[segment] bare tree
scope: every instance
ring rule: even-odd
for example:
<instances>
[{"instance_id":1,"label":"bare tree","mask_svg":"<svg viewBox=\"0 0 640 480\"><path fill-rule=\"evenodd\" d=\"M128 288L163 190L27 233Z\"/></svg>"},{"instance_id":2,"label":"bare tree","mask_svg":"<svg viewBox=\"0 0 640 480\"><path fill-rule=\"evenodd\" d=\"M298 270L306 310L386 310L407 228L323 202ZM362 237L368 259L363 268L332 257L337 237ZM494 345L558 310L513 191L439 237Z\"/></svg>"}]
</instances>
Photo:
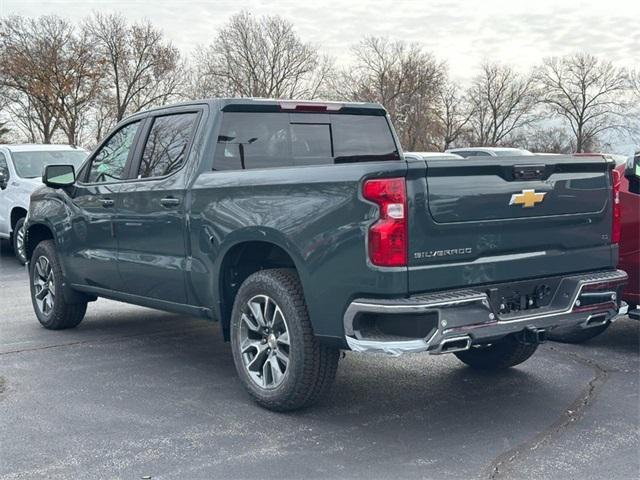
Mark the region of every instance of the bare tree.
<instances>
[{"instance_id":1,"label":"bare tree","mask_svg":"<svg viewBox=\"0 0 640 480\"><path fill-rule=\"evenodd\" d=\"M459 86L454 83L449 83L440 91L439 98L439 107L436 111L436 115L441 124L441 135L442 141L441 148L443 151L449 148L460 138L469 131L470 126L470 122L475 112L473 107L462 94Z\"/></svg>"},{"instance_id":2,"label":"bare tree","mask_svg":"<svg viewBox=\"0 0 640 480\"><path fill-rule=\"evenodd\" d=\"M207 47L198 49L194 57L194 77L193 96L232 96L286 98L316 98L321 92L327 76L331 70L332 64L328 57L319 55L315 47L302 41L298 36L290 22L278 16L264 16L257 19L245 10L232 16L228 23L221 29L213 43Z\"/></svg>"},{"instance_id":3,"label":"bare tree","mask_svg":"<svg viewBox=\"0 0 640 480\"><path fill-rule=\"evenodd\" d=\"M473 111L470 123L471 127L471 136L470 141L480 146L495 146L521 128L531 123L534 119L532 114L537 102L537 95L532 77L518 74L512 68L494 63L485 62L481 66L481 73L476 76L468 92L468 99Z\"/></svg>"},{"instance_id":4,"label":"bare tree","mask_svg":"<svg viewBox=\"0 0 640 480\"><path fill-rule=\"evenodd\" d=\"M112 102L116 121L120 121L125 115L153 106L163 104L180 94L184 78L183 63L179 52L171 43L164 40L162 32L148 22L129 25L123 16L118 14L105 15L97 13L85 22L84 29L88 36L93 39L105 65L105 79L104 88L110 93L106 97Z\"/></svg>"},{"instance_id":5,"label":"bare tree","mask_svg":"<svg viewBox=\"0 0 640 480\"><path fill-rule=\"evenodd\" d=\"M623 69L616 67L609 61L602 61L590 54L581 53L560 57L553 57L545 59L538 75L544 94L542 99L552 113L559 115L567 121L575 137L575 147L578 152L588 151L598 139L600 135L608 131L625 130L627 126L626 116L628 109L624 98L628 86L627 75Z\"/></svg>"},{"instance_id":6,"label":"bare tree","mask_svg":"<svg viewBox=\"0 0 640 480\"><path fill-rule=\"evenodd\" d=\"M9 99L7 88L0 85L0 143L7 143L7 138L11 131L7 120L5 120L5 115L7 112L7 108L10 103L10 97Z\"/></svg>"},{"instance_id":7,"label":"bare tree","mask_svg":"<svg viewBox=\"0 0 640 480\"><path fill-rule=\"evenodd\" d=\"M55 111L60 127L67 137L67 141L72 144L80 143L81 130L87 120L87 116L99 92L102 64L86 31L79 31L67 21L56 17L44 17L42 21L45 28L45 34L51 39L57 39L56 56L51 63L51 69L49 76L56 99L56 107Z\"/></svg>"},{"instance_id":8,"label":"bare tree","mask_svg":"<svg viewBox=\"0 0 640 480\"><path fill-rule=\"evenodd\" d=\"M631 70L629 74L629 83L631 92L634 96L636 101L640 102L640 68L635 70Z\"/></svg>"},{"instance_id":9,"label":"bare tree","mask_svg":"<svg viewBox=\"0 0 640 480\"><path fill-rule=\"evenodd\" d=\"M521 131L516 135L504 140L503 145L508 146L526 149L538 153L548 153L567 154L575 151L575 147L572 132L565 127L553 126L539 125L534 125Z\"/></svg>"},{"instance_id":10,"label":"bare tree","mask_svg":"<svg viewBox=\"0 0 640 480\"><path fill-rule=\"evenodd\" d=\"M420 46L400 41L392 42L385 38L375 37L368 37L352 48L355 59L354 65L335 78L333 89L337 97L352 100L379 102L387 109L399 134L402 145L407 150L422 150L439 148L440 121L437 115L437 103L446 78L446 66L436 60L434 56L422 50Z\"/></svg>"},{"instance_id":11,"label":"bare tree","mask_svg":"<svg viewBox=\"0 0 640 480\"><path fill-rule=\"evenodd\" d=\"M9 109L19 114L13 117L19 128L28 134L31 141L40 141L50 143L59 123L56 117L57 101L56 93L49 76L57 57L60 38L51 34L62 32L50 32L47 27L49 17L42 17L38 19L27 19L17 16L10 16L0 20L0 84L8 90L12 101Z\"/></svg>"}]
</instances>

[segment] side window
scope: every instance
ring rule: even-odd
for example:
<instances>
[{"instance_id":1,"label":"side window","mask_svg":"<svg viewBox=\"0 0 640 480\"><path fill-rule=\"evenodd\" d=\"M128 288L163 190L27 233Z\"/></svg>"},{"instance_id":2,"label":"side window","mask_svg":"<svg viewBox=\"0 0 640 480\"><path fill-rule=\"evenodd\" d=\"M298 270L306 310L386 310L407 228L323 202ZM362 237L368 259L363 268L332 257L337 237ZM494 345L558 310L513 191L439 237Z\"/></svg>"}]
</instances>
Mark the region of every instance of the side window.
<instances>
[{"instance_id":1,"label":"side window","mask_svg":"<svg viewBox=\"0 0 640 480\"><path fill-rule=\"evenodd\" d=\"M475 151L475 156L481 157L486 156L492 156L488 153L483 151L477 151L476 153Z\"/></svg>"},{"instance_id":2,"label":"side window","mask_svg":"<svg viewBox=\"0 0 640 480\"><path fill-rule=\"evenodd\" d=\"M8 180L9 176L9 173L7 161L5 156L4 153L0 152L0 173L4 174L5 179Z\"/></svg>"},{"instance_id":3,"label":"side window","mask_svg":"<svg viewBox=\"0 0 640 480\"><path fill-rule=\"evenodd\" d=\"M87 181L90 183L99 183L123 179L124 169L138 129L140 125L140 120L129 124L123 127L114 134L110 138L95 155L92 161Z\"/></svg>"},{"instance_id":4,"label":"side window","mask_svg":"<svg viewBox=\"0 0 640 480\"><path fill-rule=\"evenodd\" d=\"M197 113L183 113L156 117L150 130L143 152L137 178L161 177L172 173L181 168L185 161L190 140L194 129Z\"/></svg>"},{"instance_id":5,"label":"side window","mask_svg":"<svg viewBox=\"0 0 640 480\"><path fill-rule=\"evenodd\" d=\"M0 189L4 189L7 185L10 177L6 158L4 153L0 152Z\"/></svg>"},{"instance_id":6,"label":"side window","mask_svg":"<svg viewBox=\"0 0 640 480\"><path fill-rule=\"evenodd\" d=\"M216 147L213 170L232 170L258 168L266 168L292 165L291 148L288 115L279 113L252 113L228 112L223 115L223 120Z\"/></svg>"}]
</instances>

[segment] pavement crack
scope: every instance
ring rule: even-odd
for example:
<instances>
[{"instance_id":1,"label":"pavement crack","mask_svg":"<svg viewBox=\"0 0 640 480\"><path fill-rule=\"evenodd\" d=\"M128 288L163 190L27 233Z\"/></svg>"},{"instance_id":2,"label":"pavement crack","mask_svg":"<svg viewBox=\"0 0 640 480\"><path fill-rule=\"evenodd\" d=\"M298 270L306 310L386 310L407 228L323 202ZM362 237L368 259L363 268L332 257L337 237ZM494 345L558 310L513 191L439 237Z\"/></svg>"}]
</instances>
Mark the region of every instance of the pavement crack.
<instances>
[{"instance_id":1,"label":"pavement crack","mask_svg":"<svg viewBox=\"0 0 640 480\"><path fill-rule=\"evenodd\" d=\"M550 345L548 349L558 354L570 357L575 361L591 368L596 373L574 402L565 409L558 419L547 428L531 439L503 453L494 459L481 477L487 477L492 480L502 478L513 468L516 461L549 444L566 429L582 418L609 376L609 371L596 362L571 352L564 351Z\"/></svg>"}]
</instances>

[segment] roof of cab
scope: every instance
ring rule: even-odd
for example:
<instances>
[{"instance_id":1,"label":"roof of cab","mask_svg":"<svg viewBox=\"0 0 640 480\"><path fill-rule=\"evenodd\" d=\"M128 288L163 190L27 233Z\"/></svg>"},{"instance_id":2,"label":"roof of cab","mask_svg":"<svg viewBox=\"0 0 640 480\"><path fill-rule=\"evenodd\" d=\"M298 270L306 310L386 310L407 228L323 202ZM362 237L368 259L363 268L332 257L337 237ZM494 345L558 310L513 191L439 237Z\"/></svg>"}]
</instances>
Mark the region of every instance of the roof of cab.
<instances>
[{"instance_id":1,"label":"roof of cab","mask_svg":"<svg viewBox=\"0 0 640 480\"><path fill-rule=\"evenodd\" d=\"M471 150L476 151L488 151L486 152L495 151L522 151L526 149L510 147L461 147L457 148L447 149L446 152L456 153L454 152L459 151L467 151Z\"/></svg>"},{"instance_id":2,"label":"roof of cab","mask_svg":"<svg viewBox=\"0 0 640 480\"><path fill-rule=\"evenodd\" d=\"M205 104L214 109L229 111L233 110L258 111L304 111L304 107L310 107L309 111L313 111L322 114L322 110L313 110L318 107L327 106L326 113L345 113L358 112L382 115L386 114L386 110L379 103L357 102L324 101L316 100L290 99L247 98L208 98L172 104L153 108L130 115L129 118L178 107L196 106Z\"/></svg>"}]
</instances>

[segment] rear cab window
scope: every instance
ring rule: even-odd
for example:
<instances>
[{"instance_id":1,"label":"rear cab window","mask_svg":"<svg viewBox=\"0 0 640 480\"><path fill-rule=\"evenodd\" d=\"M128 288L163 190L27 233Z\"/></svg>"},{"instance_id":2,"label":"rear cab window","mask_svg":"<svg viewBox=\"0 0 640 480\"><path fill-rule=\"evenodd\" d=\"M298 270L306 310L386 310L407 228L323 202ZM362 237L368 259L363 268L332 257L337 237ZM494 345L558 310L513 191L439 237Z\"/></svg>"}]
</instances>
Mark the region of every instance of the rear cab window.
<instances>
[{"instance_id":1,"label":"rear cab window","mask_svg":"<svg viewBox=\"0 0 640 480\"><path fill-rule=\"evenodd\" d=\"M213 170L232 170L312 165L338 164L358 162L399 160L400 156L390 127L385 116L348 114L268 112L223 112L221 129L218 136L213 165Z\"/></svg>"}]
</instances>

